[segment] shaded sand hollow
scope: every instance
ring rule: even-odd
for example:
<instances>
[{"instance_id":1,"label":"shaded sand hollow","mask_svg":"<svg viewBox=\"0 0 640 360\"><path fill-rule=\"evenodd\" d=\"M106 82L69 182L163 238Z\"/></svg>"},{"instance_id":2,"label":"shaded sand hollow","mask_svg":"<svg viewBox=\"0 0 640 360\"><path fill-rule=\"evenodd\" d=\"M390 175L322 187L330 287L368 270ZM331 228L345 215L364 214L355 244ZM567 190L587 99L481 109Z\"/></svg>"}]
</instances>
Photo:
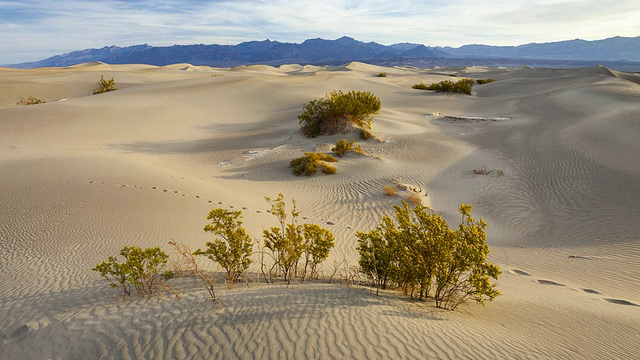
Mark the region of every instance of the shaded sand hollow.
<instances>
[{"instance_id":1,"label":"shaded sand hollow","mask_svg":"<svg viewBox=\"0 0 640 360\"><path fill-rule=\"evenodd\" d=\"M572 70L467 68L384 68L358 63L337 67L259 66L219 69L182 64L164 67L92 63L62 69L0 70L0 359L168 358L377 359L388 358L617 358L640 359L640 140L640 82L637 76L613 72L601 67ZM413 302L391 291L375 297L367 288L328 281L286 286L258 283L218 289L221 305L207 301L207 294L185 278L171 281L185 296L181 301L166 296L124 300L89 268L126 245L167 247L171 239L198 249L210 238L202 230L208 211L215 207L242 210L247 230L255 237L275 223L263 196L296 198L303 216L334 231L338 243L321 271L327 276L338 262L341 267L357 265L355 230L369 230L402 199L383 195L382 187L395 183L407 184L429 194L424 201L455 223L457 205L468 202L489 224L490 259L505 271L497 283L504 295L485 307L466 303L453 313L435 308L432 302ZM307 150L326 149L344 135L306 139L300 135L297 117L304 103L336 89L371 91L381 98L383 108L372 124L378 141L359 142L369 158L350 153L336 165L338 174L294 177L287 163ZM412 84L452 79L449 75L497 79L494 83L475 86L473 95L448 95L410 89ZM100 76L115 77L119 91L93 96L88 92ZM42 98L47 104L17 107L16 102L27 95ZM475 175L472 168L501 169L505 176Z\"/></svg>"}]
</instances>

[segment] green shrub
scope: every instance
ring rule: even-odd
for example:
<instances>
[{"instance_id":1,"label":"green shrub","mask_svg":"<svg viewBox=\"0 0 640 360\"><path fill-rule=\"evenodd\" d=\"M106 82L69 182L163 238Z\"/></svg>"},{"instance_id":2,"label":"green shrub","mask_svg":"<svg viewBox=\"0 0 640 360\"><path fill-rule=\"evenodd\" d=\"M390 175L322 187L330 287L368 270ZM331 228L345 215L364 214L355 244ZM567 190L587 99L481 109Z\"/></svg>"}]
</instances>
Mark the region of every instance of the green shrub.
<instances>
[{"instance_id":1,"label":"green shrub","mask_svg":"<svg viewBox=\"0 0 640 360\"><path fill-rule=\"evenodd\" d=\"M357 232L360 269L375 284L376 288L399 287L406 293L421 299L433 295L437 307L453 310L464 301L471 299L483 304L501 295L490 279L497 279L501 272L498 266L486 261L489 250L486 240L486 224L482 219L475 221L471 216L471 205L462 204L459 209L463 219L457 230L452 230L440 215L434 213L427 207L416 205L412 212L407 203L403 201L403 206L395 206L395 221L389 217L383 217L378 227L366 233Z\"/></svg>"},{"instance_id":2,"label":"green shrub","mask_svg":"<svg viewBox=\"0 0 640 360\"><path fill-rule=\"evenodd\" d=\"M293 208L291 212L291 222L287 222L287 214L283 195L279 194L278 198L273 200L267 197L265 199L271 206L271 213L277 217L280 226L271 228L263 231L265 246L271 252L271 256L274 261L273 265L265 277L270 283L272 277L282 275L285 281L290 282L294 278L299 278L304 281L308 277L316 275L316 266L326 259L335 243L334 235L330 231L315 224L297 225L298 214L296 201L292 200Z\"/></svg>"},{"instance_id":3,"label":"green shrub","mask_svg":"<svg viewBox=\"0 0 640 360\"><path fill-rule=\"evenodd\" d=\"M370 131L363 129L361 129L359 133L361 139L363 140L367 140L373 137L373 135Z\"/></svg>"},{"instance_id":4,"label":"green shrub","mask_svg":"<svg viewBox=\"0 0 640 360\"><path fill-rule=\"evenodd\" d=\"M476 80L477 84L481 85L484 84L491 83L495 81L496 80L492 78L489 78L485 79L478 79Z\"/></svg>"},{"instance_id":5,"label":"green shrub","mask_svg":"<svg viewBox=\"0 0 640 360\"><path fill-rule=\"evenodd\" d=\"M16 104L19 105L32 105L46 103L43 100L32 96L28 96L26 99L21 97L21 100Z\"/></svg>"},{"instance_id":6,"label":"green shrub","mask_svg":"<svg viewBox=\"0 0 640 360\"><path fill-rule=\"evenodd\" d=\"M113 77L111 79L107 80L105 80L103 76L102 74L100 79L96 84L93 91L93 94L99 94L107 92L116 90L115 85L115 81Z\"/></svg>"},{"instance_id":7,"label":"green shrub","mask_svg":"<svg viewBox=\"0 0 640 360\"><path fill-rule=\"evenodd\" d=\"M414 89L426 90L430 90L438 92L461 93L471 95L471 92L474 81L468 78L463 78L465 79L461 79L455 83L450 80L445 80L438 83L433 83L428 85L423 83L415 84L411 87Z\"/></svg>"},{"instance_id":8,"label":"green shrub","mask_svg":"<svg viewBox=\"0 0 640 360\"><path fill-rule=\"evenodd\" d=\"M336 155L340 157L344 156L344 153L348 151L353 151L362 154L362 150L360 146L359 145L355 146L354 143L354 139L352 138L350 142L346 142L348 141L346 139L342 139L337 142L335 147L331 149L332 151L336 153Z\"/></svg>"},{"instance_id":9,"label":"green shrub","mask_svg":"<svg viewBox=\"0 0 640 360\"><path fill-rule=\"evenodd\" d=\"M242 211L230 211L221 208L213 209L208 215L206 220L213 220L203 228L205 232L210 232L220 238L210 242L206 242L206 250L197 249L193 255L204 255L224 268L227 274L227 280L231 286L246 270L252 262L251 257L253 250L253 241L242 225L241 217Z\"/></svg>"},{"instance_id":10,"label":"green shrub","mask_svg":"<svg viewBox=\"0 0 640 360\"><path fill-rule=\"evenodd\" d=\"M130 296L132 285L138 294L143 295L156 293L160 287L170 288L164 284L164 281L173 277L174 273L168 270L164 270L168 260L169 256L158 247L143 249L135 247L125 247L120 251L120 255L125 258L122 264L117 258L112 256L93 267L91 270L99 272L103 277L110 281L110 286L121 290L124 296Z\"/></svg>"},{"instance_id":11,"label":"green shrub","mask_svg":"<svg viewBox=\"0 0 640 360\"><path fill-rule=\"evenodd\" d=\"M329 164L321 164L321 168L323 173L326 174L335 174L337 173L337 169L333 166Z\"/></svg>"},{"instance_id":12,"label":"green shrub","mask_svg":"<svg viewBox=\"0 0 640 360\"><path fill-rule=\"evenodd\" d=\"M322 99L312 100L303 106L304 112L298 116L303 134L307 137L313 138L325 134L331 135L340 132L347 132L350 126L362 128L371 128L372 116L378 113L381 107L381 103L379 98L369 92L351 91L344 93L341 91L333 91Z\"/></svg>"},{"instance_id":13,"label":"green shrub","mask_svg":"<svg viewBox=\"0 0 640 360\"><path fill-rule=\"evenodd\" d=\"M379 72L377 75L377 77L386 77L389 75L385 72Z\"/></svg>"},{"instance_id":14,"label":"green shrub","mask_svg":"<svg viewBox=\"0 0 640 360\"><path fill-rule=\"evenodd\" d=\"M291 160L290 165L294 174L298 176L304 173L305 175L309 176L314 175L316 171L318 166L321 165L324 173L331 174L336 172L335 168L331 166L333 168L333 172L329 172L332 170L325 170L327 165L322 162L337 162L337 159L333 156L322 153L305 152L303 157Z\"/></svg>"}]
</instances>

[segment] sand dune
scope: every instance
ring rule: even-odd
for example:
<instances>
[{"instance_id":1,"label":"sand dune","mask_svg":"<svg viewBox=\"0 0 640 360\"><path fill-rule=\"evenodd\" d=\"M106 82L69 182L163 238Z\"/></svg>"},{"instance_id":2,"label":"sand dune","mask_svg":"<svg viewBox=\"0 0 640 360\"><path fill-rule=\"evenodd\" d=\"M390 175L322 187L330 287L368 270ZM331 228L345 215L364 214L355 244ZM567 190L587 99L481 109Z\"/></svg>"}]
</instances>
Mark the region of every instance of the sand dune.
<instances>
[{"instance_id":1,"label":"sand dune","mask_svg":"<svg viewBox=\"0 0 640 360\"><path fill-rule=\"evenodd\" d=\"M279 67L251 66L223 69L178 64L164 67L90 63L67 68L22 70L0 69L0 320L0 358L502 358L640 358L640 224L640 162L640 78L599 67L583 69L387 68L357 62L336 67L285 65ZM327 276L337 264L357 265L355 231L369 231L402 197L386 197L381 189L388 184L406 184L427 195L423 200L454 224L459 203L470 203L489 224L490 259L505 270L498 283L504 295L485 307L469 303L452 312L437 310L432 302L413 302L391 291L375 297L367 288L326 281L287 287L256 283L218 290L221 304L212 303L190 279L174 279L172 285L184 292L184 299L150 297L124 300L89 268L126 245L167 247L171 239L198 249L210 238L202 230L208 211L215 207L242 210L247 230L255 237L276 223L263 196L295 198L304 217L329 228L336 235L336 246L322 270ZM366 156L349 153L336 164L338 174L294 177L288 162L306 151L328 151L337 140L354 134L305 139L300 133L297 118L305 102L337 89L371 91L382 99L382 110L373 122L373 132L381 141L360 142ZM448 80L453 72L474 79L492 77L498 81L474 87L473 96L440 94L410 89L414 83ZM119 91L94 96L88 94L100 75L116 80ZM20 97L41 97L47 104L18 107ZM504 176L474 175L472 168L502 169Z\"/></svg>"}]
</instances>

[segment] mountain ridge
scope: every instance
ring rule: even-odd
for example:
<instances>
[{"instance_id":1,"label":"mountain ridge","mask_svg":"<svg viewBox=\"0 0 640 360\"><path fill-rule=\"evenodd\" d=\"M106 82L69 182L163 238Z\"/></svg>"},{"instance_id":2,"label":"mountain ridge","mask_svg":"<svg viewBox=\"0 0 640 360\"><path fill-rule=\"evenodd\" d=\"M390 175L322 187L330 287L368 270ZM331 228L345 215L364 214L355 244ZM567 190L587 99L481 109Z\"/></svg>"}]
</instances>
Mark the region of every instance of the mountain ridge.
<instances>
[{"instance_id":1,"label":"mountain ridge","mask_svg":"<svg viewBox=\"0 0 640 360\"><path fill-rule=\"evenodd\" d=\"M426 61L450 63L457 59L460 63L473 59L478 59L485 62L489 59L501 59L508 63L518 60L532 60L545 62L572 61L580 62L609 61L640 62L640 37L616 37L590 41L578 39L544 43L532 43L514 46L497 46L478 44L471 44L458 47L430 47L422 44L404 43L385 45L374 42L363 42L347 36L333 40L318 38L308 39L299 44L267 40L242 42L236 45L200 44L157 47L145 44L122 47L113 45L95 49L78 50L37 61L8 65L16 68L63 67L75 65L86 62L97 61L112 64L138 63L161 66L177 63L222 67L257 64L263 64L276 66L289 63L312 64L316 65L342 63L353 61L376 62L391 62L399 64L411 63L421 58Z\"/></svg>"}]
</instances>

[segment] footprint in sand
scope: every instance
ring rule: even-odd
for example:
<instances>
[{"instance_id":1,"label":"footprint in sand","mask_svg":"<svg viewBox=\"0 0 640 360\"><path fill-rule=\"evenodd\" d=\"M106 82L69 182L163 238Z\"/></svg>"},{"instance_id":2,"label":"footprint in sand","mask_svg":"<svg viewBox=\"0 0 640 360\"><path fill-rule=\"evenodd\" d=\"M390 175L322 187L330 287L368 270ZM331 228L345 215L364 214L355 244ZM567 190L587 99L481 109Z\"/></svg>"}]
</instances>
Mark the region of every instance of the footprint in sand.
<instances>
[{"instance_id":1,"label":"footprint in sand","mask_svg":"<svg viewBox=\"0 0 640 360\"><path fill-rule=\"evenodd\" d=\"M545 285L563 286L565 286L565 285L549 280L538 280L538 283Z\"/></svg>"},{"instance_id":2,"label":"footprint in sand","mask_svg":"<svg viewBox=\"0 0 640 360\"><path fill-rule=\"evenodd\" d=\"M518 275L526 276L530 276L530 274L522 270L516 269L512 269L512 272Z\"/></svg>"},{"instance_id":3,"label":"footprint in sand","mask_svg":"<svg viewBox=\"0 0 640 360\"><path fill-rule=\"evenodd\" d=\"M640 306L640 305L630 302L626 300L618 299L605 298L604 300L610 303L621 305L634 306Z\"/></svg>"},{"instance_id":4,"label":"footprint in sand","mask_svg":"<svg viewBox=\"0 0 640 360\"><path fill-rule=\"evenodd\" d=\"M597 291L592 289L584 288L581 290L585 292L585 293L594 294L599 294L601 293Z\"/></svg>"}]
</instances>

